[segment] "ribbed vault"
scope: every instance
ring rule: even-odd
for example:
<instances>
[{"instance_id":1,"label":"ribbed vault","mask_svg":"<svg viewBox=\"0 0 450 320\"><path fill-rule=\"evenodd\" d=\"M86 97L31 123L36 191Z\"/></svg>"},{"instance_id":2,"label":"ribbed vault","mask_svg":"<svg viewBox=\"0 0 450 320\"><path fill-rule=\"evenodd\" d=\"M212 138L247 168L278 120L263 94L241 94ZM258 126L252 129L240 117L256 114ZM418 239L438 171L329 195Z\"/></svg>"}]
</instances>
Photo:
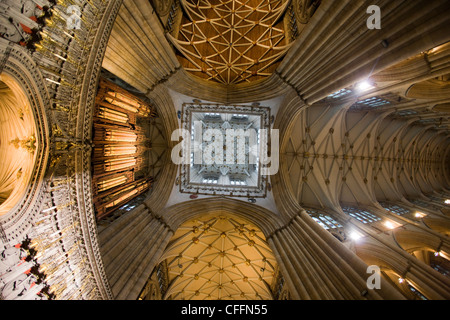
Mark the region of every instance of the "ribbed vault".
<instances>
[{"instance_id":1,"label":"ribbed vault","mask_svg":"<svg viewBox=\"0 0 450 320\"><path fill-rule=\"evenodd\" d=\"M169 286L164 299L209 300L233 299L240 300L262 300L273 299L270 288L277 268L277 263L261 231L254 225L236 217L214 214L186 222L177 230L166 250L162 259L166 260L168 271Z\"/></svg>"},{"instance_id":2,"label":"ribbed vault","mask_svg":"<svg viewBox=\"0 0 450 320\"><path fill-rule=\"evenodd\" d=\"M169 34L169 38L180 52L179 59L186 71L205 79L225 84L235 84L257 80L271 75L277 66L280 58L287 52L289 46L282 18L290 1L270 0L250 0L245 1L233 0L206 0L202 1L190 0L181 0L182 5L186 13L176 38Z\"/></svg>"}]
</instances>

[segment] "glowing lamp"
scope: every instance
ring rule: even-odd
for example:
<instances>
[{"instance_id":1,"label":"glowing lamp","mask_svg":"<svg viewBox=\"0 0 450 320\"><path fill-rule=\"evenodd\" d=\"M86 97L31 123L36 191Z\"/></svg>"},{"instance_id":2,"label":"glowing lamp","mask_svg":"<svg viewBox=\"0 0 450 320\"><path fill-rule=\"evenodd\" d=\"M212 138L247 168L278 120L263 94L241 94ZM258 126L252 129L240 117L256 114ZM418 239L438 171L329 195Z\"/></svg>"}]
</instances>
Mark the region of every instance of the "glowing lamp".
<instances>
[{"instance_id":1,"label":"glowing lamp","mask_svg":"<svg viewBox=\"0 0 450 320\"><path fill-rule=\"evenodd\" d=\"M374 85L368 80L364 80L364 81L357 83L355 87L358 92L364 92L370 90L374 88Z\"/></svg>"}]
</instances>

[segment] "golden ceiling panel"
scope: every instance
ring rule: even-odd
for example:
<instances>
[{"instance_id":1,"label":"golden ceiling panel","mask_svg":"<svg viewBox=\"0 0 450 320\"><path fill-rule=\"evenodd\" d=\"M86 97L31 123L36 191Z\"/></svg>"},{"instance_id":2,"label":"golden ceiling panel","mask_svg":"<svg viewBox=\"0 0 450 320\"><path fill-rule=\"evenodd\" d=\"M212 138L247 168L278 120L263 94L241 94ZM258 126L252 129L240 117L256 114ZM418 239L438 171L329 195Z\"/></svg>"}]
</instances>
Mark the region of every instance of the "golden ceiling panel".
<instances>
[{"instance_id":1,"label":"golden ceiling panel","mask_svg":"<svg viewBox=\"0 0 450 320\"><path fill-rule=\"evenodd\" d=\"M20 200L24 195L31 179L36 159L36 153L39 144L37 131L34 116L28 99L20 84L13 78L4 72L0 79L0 173L0 216L7 214Z\"/></svg>"},{"instance_id":2,"label":"golden ceiling panel","mask_svg":"<svg viewBox=\"0 0 450 320\"><path fill-rule=\"evenodd\" d=\"M276 261L271 250L268 246L262 233L257 227L234 218L220 216L187 222L178 229L164 255L163 260L167 261L169 287L165 295L165 299L182 300L272 300L273 296L270 287L274 279L276 268Z\"/></svg>"},{"instance_id":3,"label":"golden ceiling panel","mask_svg":"<svg viewBox=\"0 0 450 320\"><path fill-rule=\"evenodd\" d=\"M270 76L275 69L280 59L287 51L289 47L282 17L283 17L290 1L272 0L181 0L185 12L177 38L169 35L170 39L181 54L179 58L185 70L199 77L228 85L257 80Z\"/></svg>"}]
</instances>

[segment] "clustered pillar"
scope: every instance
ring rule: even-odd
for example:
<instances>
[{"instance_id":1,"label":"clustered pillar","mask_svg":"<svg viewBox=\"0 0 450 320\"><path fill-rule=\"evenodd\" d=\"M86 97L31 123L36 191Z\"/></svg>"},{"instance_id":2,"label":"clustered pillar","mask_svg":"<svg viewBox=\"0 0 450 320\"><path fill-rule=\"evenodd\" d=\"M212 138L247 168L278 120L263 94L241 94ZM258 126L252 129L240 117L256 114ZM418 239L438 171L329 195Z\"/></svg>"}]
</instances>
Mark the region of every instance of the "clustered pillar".
<instances>
[{"instance_id":1,"label":"clustered pillar","mask_svg":"<svg viewBox=\"0 0 450 320\"><path fill-rule=\"evenodd\" d=\"M102 255L105 268L115 299L122 300L135 300L144 286L147 280L149 275L157 264L159 258L173 234L171 228L159 217L153 214L146 205L141 205L127 215L123 216L112 225L99 234L99 238Z\"/></svg>"},{"instance_id":2,"label":"clustered pillar","mask_svg":"<svg viewBox=\"0 0 450 320\"><path fill-rule=\"evenodd\" d=\"M367 290L367 280L371 274L367 274L367 265L336 239L328 232L311 219L305 211L301 211L298 215L293 218L287 226L273 233L268 240L276 255L279 260L281 268L289 287L291 295L295 299L307 300L372 299L404 299L401 295L394 290L391 285L382 280L381 290Z\"/></svg>"}]
</instances>

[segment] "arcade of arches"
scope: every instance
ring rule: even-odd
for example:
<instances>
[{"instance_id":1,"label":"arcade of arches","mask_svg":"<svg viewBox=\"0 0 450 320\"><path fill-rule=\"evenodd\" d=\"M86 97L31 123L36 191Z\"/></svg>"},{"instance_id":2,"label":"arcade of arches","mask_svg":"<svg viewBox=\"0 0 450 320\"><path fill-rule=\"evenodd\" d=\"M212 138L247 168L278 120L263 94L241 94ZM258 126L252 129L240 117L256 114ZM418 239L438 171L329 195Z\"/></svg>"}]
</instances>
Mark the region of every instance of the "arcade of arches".
<instances>
[{"instance_id":1,"label":"arcade of arches","mask_svg":"<svg viewBox=\"0 0 450 320\"><path fill-rule=\"evenodd\" d=\"M8 300L450 300L450 2L443 0L341 0L109 0L5 0L0 3L0 298ZM264 145L263 132L270 132L268 148L271 163L253 163L244 155L244 163L215 161L219 154L245 154L252 150L250 136L206 155L214 163L196 162L194 152L181 165L172 160L182 139L172 134L181 128L191 132L183 138L194 143L198 128L227 132L231 129L254 130L257 143ZM381 8L381 29L368 29L368 7L375 4ZM369 286L370 266L379 269L380 285L376 288ZM217 142L216 136L199 142L200 150L210 150L207 142ZM80 25L70 28L69 20L80 17Z\"/></svg>"}]
</instances>

